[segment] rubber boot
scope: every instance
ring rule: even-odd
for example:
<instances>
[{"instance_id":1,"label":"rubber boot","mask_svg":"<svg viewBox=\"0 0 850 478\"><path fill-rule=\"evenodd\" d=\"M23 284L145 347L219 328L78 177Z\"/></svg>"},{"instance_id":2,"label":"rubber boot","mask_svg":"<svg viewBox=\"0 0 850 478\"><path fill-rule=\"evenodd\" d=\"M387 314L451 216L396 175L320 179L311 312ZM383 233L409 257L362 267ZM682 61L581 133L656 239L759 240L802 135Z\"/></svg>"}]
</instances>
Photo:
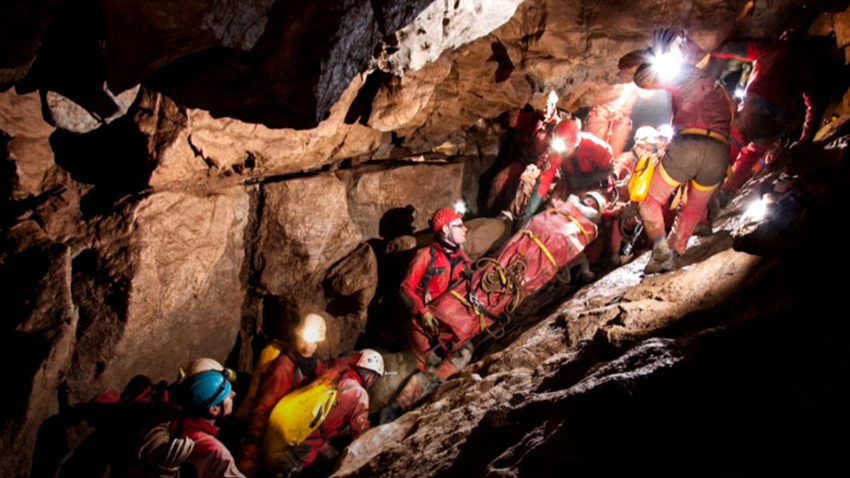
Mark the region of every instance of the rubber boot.
<instances>
[{"instance_id":1,"label":"rubber boot","mask_svg":"<svg viewBox=\"0 0 850 478\"><path fill-rule=\"evenodd\" d=\"M669 272L675 270L675 266L674 262L675 258L675 254L669 247L665 238L661 237L654 240L651 256L644 270L644 274L651 274L661 272Z\"/></svg>"}]
</instances>

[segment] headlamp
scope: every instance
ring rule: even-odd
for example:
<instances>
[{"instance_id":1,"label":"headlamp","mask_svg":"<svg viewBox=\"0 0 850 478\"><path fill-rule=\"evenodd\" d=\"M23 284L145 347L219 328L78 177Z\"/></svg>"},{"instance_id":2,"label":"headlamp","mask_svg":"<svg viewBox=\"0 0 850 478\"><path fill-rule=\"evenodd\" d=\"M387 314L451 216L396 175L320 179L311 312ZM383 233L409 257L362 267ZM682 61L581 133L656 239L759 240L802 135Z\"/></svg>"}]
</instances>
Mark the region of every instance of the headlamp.
<instances>
[{"instance_id":1,"label":"headlamp","mask_svg":"<svg viewBox=\"0 0 850 478\"><path fill-rule=\"evenodd\" d=\"M670 141L674 134L673 127L669 124L664 124L657 127L658 135L666 141Z\"/></svg>"},{"instance_id":2,"label":"headlamp","mask_svg":"<svg viewBox=\"0 0 850 478\"><path fill-rule=\"evenodd\" d=\"M464 215L466 211L466 207L464 202L462 201L458 201L454 204L453 208L456 213L462 216Z\"/></svg>"},{"instance_id":3,"label":"headlamp","mask_svg":"<svg viewBox=\"0 0 850 478\"><path fill-rule=\"evenodd\" d=\"M739 86L735 89L734 94L735 98L739 100L743 100L745 97L745 90L741 87Z\"/></svg>"},{"instance_id":4,"label":"headlamp","mask_svg":"<svg viewBox=\"0 0 850 478\"><path fill-rule=\"evenodd\" d=\"M551 140L550 146L555 152L560 153L564 152L566 149L566 143L563 139L555 137L552 141Z\"/></svg>"},{"instance_id":5,"label":"headlamp","mask_svg":"<svg viewBox=\"0 0 850 478\"><path fill-rule=\"evenodd\" d=\"M677 47L673 47L668 51L654 57L652 61L652 68L658 73L662 80L669 80L675 78L681 71L683 63L681 55Z\"/></svg>"},{"instance_id":6,"label":"headlamp","mask_svg":"<svg viewBox=\"0 0 850 478\"><path fill-rule=\"evenodd\" d=\"M303 340L308 343L317 343L321 341L320 332L318 326L308 326L303 329L300 335Z\"/></svg>"},{"instance_id":7,"label":"headlamp","mask_svg":"<svg viewBox=\"0 0 850 478\"><path fill-rule=\"evenodd\" d=\"M765 196L754 202L749 205L743 216L746 219L750 219L754 221L761 221L767 215L768 209L768 204L771 202L769 197Z\"/></svg>"}]
</instances>

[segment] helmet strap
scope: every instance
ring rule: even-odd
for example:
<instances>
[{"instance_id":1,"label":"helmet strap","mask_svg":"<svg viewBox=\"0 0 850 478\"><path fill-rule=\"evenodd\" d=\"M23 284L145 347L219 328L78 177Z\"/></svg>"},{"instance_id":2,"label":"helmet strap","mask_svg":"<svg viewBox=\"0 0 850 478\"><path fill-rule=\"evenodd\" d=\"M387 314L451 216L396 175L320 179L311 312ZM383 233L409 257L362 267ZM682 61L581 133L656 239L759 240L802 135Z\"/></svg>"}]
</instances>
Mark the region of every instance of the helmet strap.
<instances>
[{"instance_id":1,"label":"helmet strap","mask_svg":"<svg viewBox=\"0 0 850 478\"><path fill-rule=\"evenodd\" d=\"M459 245L457 244L448 237L448 234L446 234L441 231L441 232L437 234L436 239L443 247L448 253L453 253L459 249ZM451 227L449 225L450 229L451 232Z\"/></svg>"}]
</instances>

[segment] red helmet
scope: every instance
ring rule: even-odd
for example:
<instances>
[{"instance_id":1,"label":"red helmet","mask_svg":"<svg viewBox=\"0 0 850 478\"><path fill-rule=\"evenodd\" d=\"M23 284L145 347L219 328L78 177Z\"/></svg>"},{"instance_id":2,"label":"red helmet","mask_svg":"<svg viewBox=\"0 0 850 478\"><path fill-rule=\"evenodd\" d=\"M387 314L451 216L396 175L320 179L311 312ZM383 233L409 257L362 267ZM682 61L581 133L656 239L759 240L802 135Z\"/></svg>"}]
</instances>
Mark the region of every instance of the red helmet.
<instances>
[{"instance_id":1,"label":"red helmet","mask_svg":"<svg viewBox=\"0 0 850 478\"><path fill-rule=\"evenodd\" d=\"M444 208L436 211L433 215L430 222L433 232L438 232L442 230L442 227L457 219L463 219L460 215L451 208Z\"/></svg>"},{"instance_id":2,"label":"red helmet","mask_svg":"<svg viewBox=\"0 0 850 478\"><path fill-rule=\"evenodd\" d=\"M556 125L552 133L553 137L556 137L564 141L567 146L577 146L579 142L579 132L580 130L578 124L572 120L563 120Z\"/></svg>"}]
</instances>

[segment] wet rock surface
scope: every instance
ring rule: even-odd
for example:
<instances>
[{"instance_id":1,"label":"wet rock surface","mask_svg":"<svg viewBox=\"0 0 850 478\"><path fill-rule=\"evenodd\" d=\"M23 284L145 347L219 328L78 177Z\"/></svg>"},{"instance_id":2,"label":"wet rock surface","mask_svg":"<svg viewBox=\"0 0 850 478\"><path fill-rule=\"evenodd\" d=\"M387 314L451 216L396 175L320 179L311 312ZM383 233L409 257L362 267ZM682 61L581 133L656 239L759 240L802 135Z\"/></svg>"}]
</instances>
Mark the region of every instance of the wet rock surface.
<instances>
[{"instance_id":1,"label":"wet rock surface","mask_svg":"<svg viewBox=\"0 0 850 478\"><path fill-rule=\"evenodd\" d=\"M464 370L460 377L445 384L426 405L370 432L349 447L335 476L515 476L560 474L565 470L579 474L648 472L666 474L699 464L698 475L803 473L812 466L823 473L842 460L836 443L847 443L846 383L831 383L830 377L846 373L850 353L843 344L845 307L833 299L841 287L823 280L808 280L809 274L824 273L834 265L814 264L799 256L780 261L727 250L672 274L640 277L645 256L587 287L501 351L492 354Z\"/></svg>"}]
</instances>

